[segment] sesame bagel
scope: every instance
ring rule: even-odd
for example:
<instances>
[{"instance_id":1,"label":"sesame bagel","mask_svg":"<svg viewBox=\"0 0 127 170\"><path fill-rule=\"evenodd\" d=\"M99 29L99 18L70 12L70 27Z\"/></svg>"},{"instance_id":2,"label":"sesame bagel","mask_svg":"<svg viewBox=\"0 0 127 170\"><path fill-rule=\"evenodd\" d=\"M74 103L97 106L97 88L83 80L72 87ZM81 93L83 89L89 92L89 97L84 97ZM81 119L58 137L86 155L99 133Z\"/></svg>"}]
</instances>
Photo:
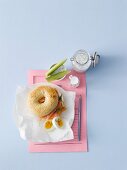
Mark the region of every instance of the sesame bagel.
<instances>
[{"instance_id":1,"label":"sesame bagel","mask_svg":"<svg viewBox=\"0 0 127 170\"><path fill-rule=\"evenodd\" d=\"M28 98L28 102L29 106L33 113L34 113L39 117L41 118L49 114L55 109L58 104L58 100L59 96L57 91L56 89L49 86L39 86L29 93Z\"/></svg>"}]
</instances>

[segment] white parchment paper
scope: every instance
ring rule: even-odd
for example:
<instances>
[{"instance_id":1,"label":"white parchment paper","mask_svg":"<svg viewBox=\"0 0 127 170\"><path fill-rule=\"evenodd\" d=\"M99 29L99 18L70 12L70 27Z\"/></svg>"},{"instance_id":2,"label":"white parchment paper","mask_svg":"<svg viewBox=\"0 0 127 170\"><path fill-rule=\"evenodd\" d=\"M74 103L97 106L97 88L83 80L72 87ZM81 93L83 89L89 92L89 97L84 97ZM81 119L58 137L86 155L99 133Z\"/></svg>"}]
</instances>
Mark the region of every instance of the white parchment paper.
<instances>
[{"instance_id":1,"label":"white parchment paper","mask_svg":"<svg viewBox=\"0 0 127 170\"><path fill-rule=\"evenodd\" d=\"M18 127L21 138L22 138L29 141L36 142L57 142L61 141L70 140L74 138L72 129L71 128L72 125L74 120L74 116L75 112L74 113L75 97L75 92L70 91L66 91L61 88L60 87L50 83L39 83L30 86L24 87L19 86L16 91L16 95L15 110L14 115L17 127ZM54 87L61 93L62 93L67 110L66 111L62 113L61 117L62 117L65 123L65 125L63 128L59 129L57 129L57 128L49 132L44 130L43 126L44 122L42 121L40 122L33 112L32 113L28 106L27 102L27 98L30 91L34 89L36 87L41 85L47 85L53 87Z\"/></svg>"}]
</instances>

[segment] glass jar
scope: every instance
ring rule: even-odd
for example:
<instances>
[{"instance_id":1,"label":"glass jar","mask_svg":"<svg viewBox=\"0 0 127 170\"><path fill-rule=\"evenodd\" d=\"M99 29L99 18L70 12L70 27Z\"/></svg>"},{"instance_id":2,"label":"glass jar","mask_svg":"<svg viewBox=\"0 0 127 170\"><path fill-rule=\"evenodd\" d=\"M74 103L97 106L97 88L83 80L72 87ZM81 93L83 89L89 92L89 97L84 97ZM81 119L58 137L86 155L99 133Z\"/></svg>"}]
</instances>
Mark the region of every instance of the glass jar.
<instances>
[{"instance_id":1,"label":"glass jar","mask_svg":"<svg viewBox=\"0 0 127 170\"><path fill-rule=\"evenodd\" d=\"M95 67L96 65L97 64L98 64L100 57L97 53L96 51L93 56L90 56L90 55L87 51L83 50L78 50L70 59L72 63L73 69L77 71L78 72L83 72L87 71L90 66Z\"/></svg>"}]
</instances>

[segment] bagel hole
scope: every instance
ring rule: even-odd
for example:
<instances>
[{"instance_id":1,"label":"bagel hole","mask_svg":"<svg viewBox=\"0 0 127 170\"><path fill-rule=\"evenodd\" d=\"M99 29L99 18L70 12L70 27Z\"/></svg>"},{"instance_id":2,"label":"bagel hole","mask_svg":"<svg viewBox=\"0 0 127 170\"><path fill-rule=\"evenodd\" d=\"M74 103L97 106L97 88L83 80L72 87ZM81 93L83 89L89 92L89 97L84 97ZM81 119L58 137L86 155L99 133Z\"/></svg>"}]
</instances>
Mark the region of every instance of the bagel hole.
<instances>
[{"instance_id":1,"label":"bagel hole","mask_svg":"<svg viewBox=\"0 0 127 170\"><path fill-rule=\"evenodd\" d=\"M38 101L40 104L45 102L45 97L41 97Z\"/></svg>"}]
</instances>

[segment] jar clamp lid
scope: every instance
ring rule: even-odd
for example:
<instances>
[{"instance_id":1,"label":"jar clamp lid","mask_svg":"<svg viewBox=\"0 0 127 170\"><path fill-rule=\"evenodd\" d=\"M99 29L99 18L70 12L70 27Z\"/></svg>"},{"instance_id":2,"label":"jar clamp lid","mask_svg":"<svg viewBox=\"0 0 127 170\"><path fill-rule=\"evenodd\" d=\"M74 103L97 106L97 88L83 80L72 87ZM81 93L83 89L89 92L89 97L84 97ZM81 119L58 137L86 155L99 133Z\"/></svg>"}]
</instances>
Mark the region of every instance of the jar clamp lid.
<instances>
[{"instance_id":1,"label":"jar clamp lid","mask_svg":"<svg viewBox=\"0 0 127 170\"><path fill-rule=\"evenodd\" d=\"M91 59L92 63L91 62L92 67L94 67L99 63L100 59L100 56L96 51L92 57L91 55Z\"/></svg>"}]
</instances>

